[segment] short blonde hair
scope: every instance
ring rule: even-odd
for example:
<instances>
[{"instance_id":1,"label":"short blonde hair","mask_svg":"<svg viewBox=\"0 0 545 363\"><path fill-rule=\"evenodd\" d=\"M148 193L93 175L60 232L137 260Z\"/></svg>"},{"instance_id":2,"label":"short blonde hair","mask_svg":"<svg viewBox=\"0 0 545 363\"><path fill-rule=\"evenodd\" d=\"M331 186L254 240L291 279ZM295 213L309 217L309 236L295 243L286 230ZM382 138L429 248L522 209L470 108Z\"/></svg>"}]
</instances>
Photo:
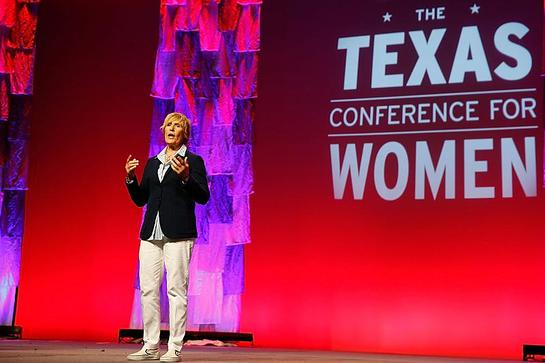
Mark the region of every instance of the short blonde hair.
<instances>
[{"instance_id":1,"label":"short blonde hair","mask_svg":"<svg viewBox=\"0 0 545 363\"><path fill-rule=\"evenodd\" d=\"M182 144L187 144L189 140L190 134L190 120L186 116L182 114L177 112L167 114L165 118L163 124L160 128L164 135L166 125L171 122L177 122L181 123L182 129Z\"/></svg>"}]
</instances>

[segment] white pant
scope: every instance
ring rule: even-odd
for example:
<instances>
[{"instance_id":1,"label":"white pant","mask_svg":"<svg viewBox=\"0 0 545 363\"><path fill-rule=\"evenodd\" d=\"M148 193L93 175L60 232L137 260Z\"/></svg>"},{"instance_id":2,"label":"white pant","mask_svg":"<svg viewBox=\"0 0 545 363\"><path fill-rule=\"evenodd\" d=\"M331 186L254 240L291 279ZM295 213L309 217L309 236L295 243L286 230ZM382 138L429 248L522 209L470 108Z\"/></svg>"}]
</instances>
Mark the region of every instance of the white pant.
<instances>
[{"instance_id":1,"label":"white pant","mask_svg":"<svg viewBox=\"0 0 545 363\"><path fill-rule=\"evenodd\" d=\"M192 240L172 242L161 241L157 240L151 241L141 240L139 253L140 267L139 271L145 346L149 348L158 348L160 341L160 289L165 265L167 273L167 287L169 303L169 319L170 335L167 348L179 350L182 348L187 316L187 292L189 272L189 265L193 244Z\"/></svg>"}]
</instances>

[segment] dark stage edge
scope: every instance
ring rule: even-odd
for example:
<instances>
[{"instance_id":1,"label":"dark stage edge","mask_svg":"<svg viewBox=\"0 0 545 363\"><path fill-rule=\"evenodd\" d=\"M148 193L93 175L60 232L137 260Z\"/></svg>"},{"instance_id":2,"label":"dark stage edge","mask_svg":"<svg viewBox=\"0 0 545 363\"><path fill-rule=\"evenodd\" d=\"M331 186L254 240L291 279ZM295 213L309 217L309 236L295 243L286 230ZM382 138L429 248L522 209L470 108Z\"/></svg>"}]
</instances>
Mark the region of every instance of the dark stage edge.
<instances>
[{"instance_id":1,"label":"dark stage edge","mask_svg":"<svg viewBox=\"0 0 545 363\"><path fill-rule=\"evenodd\" d=\"M10 325L12 326L6 326L0 325L0 339L4 338L13 339L20 339L22 336L22 329L20 326L16 326Z\"/></svg>"},{"instance_id":2,"label":"dark stage edge","mask_svg":"<svg viewBox=\"0 0 545 363\"><path fill-rule=\"evenodd\" d=\"M186 331L184 338L184 341L191 340L219 340L225 342L246 342L253 343L253 335L250 333L235 333L225 332L203 331ZM118 342L124 342L137 341L143 338L143 329L120 329L118 338ZM161 330L160 339L165 342L168 340L169 334L169 330Z\"/></svg>"},{"instance_id":3,"label":"dark stage edge","mask_svg":"<svg viewBox=\"0 0 545 363\"><path fill-rule=\"evenodd\" d=\"M524 346L523 344L523 361L533 360L534 358L539 357L545 357L545 346L543 345L529 345L525 344Z\"/></svg>"},{"instance_id":4,"label":"dark stage edge","mask_svg":"<svg viewBox=\"0 0 545 363\"><path fill-rule=\"evenodd\" d=\"M183 362L244 362L248 363L279 362L295 363L304 362L352 362L375 363L430 363L434 362L445 363L496 363L517 362L521 361L450 358L379 354L351 353L270 349L243 347L204 347L186 346L182 352ZM72 362L127 362L126 356L137 350L138 346L130 344L69 342L52 341L0 340L0 362L5 363L19 362L38 363L55 362L59 363ZM166 346L161 346L161 352L166 351Z\"/></svg>"}]
</instances>

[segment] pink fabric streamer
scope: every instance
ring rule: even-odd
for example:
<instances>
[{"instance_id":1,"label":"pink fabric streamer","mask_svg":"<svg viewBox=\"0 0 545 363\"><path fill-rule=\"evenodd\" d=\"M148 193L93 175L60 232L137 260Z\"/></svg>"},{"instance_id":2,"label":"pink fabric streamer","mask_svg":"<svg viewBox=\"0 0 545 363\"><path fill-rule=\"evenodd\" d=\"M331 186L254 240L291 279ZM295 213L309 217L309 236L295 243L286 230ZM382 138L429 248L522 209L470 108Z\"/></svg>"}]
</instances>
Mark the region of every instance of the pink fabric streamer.
<instances>
[{"instance_id":1,"label":"pink fabric streamer","mask_svg":"<svg viewBox=\"0 0 545 363\"><path fill-rule=\"evenodd\" d=\"M200 37L201 51L217 51L219 50L221 35L218 28L218 4L213 1L205 5L203 4L200 16L199 33Z\"/></svg>"},{"instance_id":2,"label":"pink fabric streamer","mask_svg":"<svg viewBox=\"0 0 545 363\"><path fill-rule=\"evenodd\" d=\"M184 114L187 115L190 120L198 120L197 105L197 100L195 94L197 80L189 78L181 78L178 85L176 96L176 102L175 109Z\"/></svg>"},{"instance_id":3,"label":"pink fabric streamer","mask_svg":"<svg viewBox=\"0 0 545 363\"><path fill-rule=\"evenodd\" d=\"M240 14L241 8L237 1L238 0L225 0L220 3L219 10L219 28L222 32L235 30Z\"/></svg>"},{"instance_id":4,"label":"pink fabric streamer","mask_svg":"<svg viewBox=\"0 0 545 363\"><path fill-rule=\"evenodd\" d=\"M0 75L0 120L4 121L8 120L9 114L9 106L8 87L7 78L8 76L4 74L5 75ZM1 162L0 165L2 164Z\"/></svg>"},{"instance_id":5,"label":"pink fabric streamer","mask_svg":"<svg viewBox=\"0 0 545 363\"><path fill-rule=\"evenodd\" d=\"M26 49L33 49L35 46L35 38L37 23L37 6L28 6L18 5L17 8L16 23L11 32L9 46L13 48Z\"/></svg>"},{"instance_id":6,"label":"pink fabric streamer","mask_svg":"<svg viewBox=\"0 0 545 363\"><path fill-rule=\"evenodd\" d=\"M257 98L257 80L258 58L257 53L253 52L237 53L237 76L235 84L234 97L240 99Z\"/></svg>"},{"instance_id":7,"label":"pink fabric streamer","mask_svg":"<svg viewBox=\"0 0 545 363\"><path fill-rule=\"evenodd\" d=\"M235 245L244 244L250 243L251 240L250 235L250 214L249 195L238 195L233 197L233 220L231 234L232 232L232 239L226 242L227 246Z\"/></svg>"},{"instance_id":8,"label":"pink fabric streamer","mask_svg":"<svg viewBox=\"0 0 545 363\"><path fill-rule=\"evenodd\" d=\"M0 0L0 26L7 28L11 28L15 25L16 19L16 0Z\"/></svg>"},{"instance_id":9,"label":"pink fabric streamer","mask_svg":"<svg viewBox=\"0 0 545 363\"><path fill-rule=\"evenodd\" d=\"M238 177L234 179L233 184L232 195L238 196L245 195L247 196L253 192L253 178L252 155L252 146L248 144L243 145L234 145L231 153L233 161L232 164L232 173Z\"/></svg>"},{"instance_id":10,"label":"pink fabric streamer","mask_svg":"<svg viewBox=\"0 0 545 363\"><path fill-rule=\"evenodd\" d=\"M200 0L187 0L186 5L178 8L176 19L176 30L181 31L199 31L199 21L201 13L202 1Z\"/></svg>"},{"instance_id":11,"label":"pink fabric streamer","mask_svg":"<svg viewBox=\"0 0 545 363\"><path fill-rule=\"evenodd\" d=\"M174 6L182 6L187 4L187 0L161 0L161 5Z\"/></svg>"},{"instance_id":12,"label":"pink fabric streamer","mask_svg":"<svg viewBox=\"0 0 545 363\"><path fill-rule=\"evenodd\" d=\"M10 76L11 88L11 94L26 95L32 94L32 89L34 57L35 53L34 49L26 50L28 49L14 49L13 66L13 71Z\"/></svg>"},{"instance_id":13,"label":"pink fabric streamer","mask_svg":"<svg viewBox=\"0 0 545 363\"><path fill-rule=\"evenodd\" d=\"M176 68L178 76L186 78L200 78L201 60L201 54L200 49L199 36L197 32L179 32L177 35L176 64Z\"/></svg>"},{"instance_id":14,"label":"pink fabric streamer","mask_svg":"<svg viewBox=\"0 0 545 363\"><path fill-rule=\"evenodd\" d=\"M236 32L236 52L245 52L258 51L260 48L260 5L248 5L242 7L242 11L239 20L238 26Z\"/></svg>"},{"instance_id":15,"label":"pink fabric streamer","mask_svg":"<svg viewBox=\"0 0 545 363\"><path fill-rule=\"evenodd\" d=\"M155 66L155 75L152 87L151 96L154 97L168 99L174 99L178 82L178 78L176 74L176 53L171 51L163 51L159 49L157 52Z\"/></svg>"},{"instance_id":16,"label":"pink fabric streamer","mask_svg":"<svg viewBox=\"0 0 545 363\"><path fill-rule=\"evenodd\" d=\"M262 0L237 0L237 3L241 5L247 5L262 4Z\"/></svg>"},{"instance_id":17,"label":"pink fabric streamer","mask_svg":"<svg viewBox=\"0 0 545 363\"><path fill-rule=\"evenodd\" d=\"M8 50L8 43L9 29L3 28L0 27L0 73L6 74L12 72L12 63L13 51Z\"/></svg>"},{"instance_id":18,"label":"pink fabric streamer","mask_svg":"<svg viewBox=\"0 0 545 363\"><path fill-rule=\"evenodd\" d=\"M191 277L189 285L189 290L188 317L191 322L195 324L218 324L222 319L223 288L222 281L222 272L217 272L211 273L198 270L196 271L191 271Z\"/></svg>"},{"instance_id":19,"label":"pink fabric streamer","mask_svg":"<svg viewBox=\"0 0 545 363\"><path fill-rule=\"evenodd\" d=\"M232 295L223 295L222 311L221 316L222 318L220 323L216 324L216 330L224 332L238 332L240 328L240 321L239 317L241 313L241 294L234 294Z\"/></svg>"},{"instance_id":20,"label":"pink fabric streamer","mask_svg":"<svg viewBox=\"0 0 545 363\"><path fill-rule=\"evenodd\" d=\"M160 9L160 37L159 50L164 51L174 51L176 47L176 21L178 12L178 8L165 5L162 5Z\"/></svg>"},{"instance_id":21,"label":"pink fabric streamer","mask_svg":"<svg viewBox=\"0 0 545 363\"><path fill-rule=\"evenodd\" d=\"M232 125L235 115L235 110L234 101L232 95L233 94L232 87L233 83L231 79L226 78L219 80L219 93L216 105L216 119L217 125Z\"/></svg>"}]
</instances>

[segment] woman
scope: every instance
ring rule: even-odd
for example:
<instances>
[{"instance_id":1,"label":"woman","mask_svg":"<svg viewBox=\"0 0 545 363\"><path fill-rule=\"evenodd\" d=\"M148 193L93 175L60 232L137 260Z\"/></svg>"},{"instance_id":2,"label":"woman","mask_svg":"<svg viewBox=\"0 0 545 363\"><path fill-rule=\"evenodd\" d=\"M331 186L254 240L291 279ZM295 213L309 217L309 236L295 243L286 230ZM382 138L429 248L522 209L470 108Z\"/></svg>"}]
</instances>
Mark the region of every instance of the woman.
<instances>
[{"instance_id":1,"label":"woman","mask_svg":"<svg viewBox=\"0 0 545 363\"><path fill-rule=\"evenodd\" d=\"M140 162L129 155L125 165L127 187L131 198L138 207L148 205L140 233L141 238L139 253L140 268L139 272L143 321L144 325L144 347L138 352L128 355L128 360L159 360L160 309L159 291L163 274L163 268L166 267L169 304L169 315L170 335L168 343L168 350L160 359L166 362L180 361L180 354L185 333L187 313L187 294L189 263L194 240L197 236L195 213L195 203L206 204L210 196L204 162L201 157L188 151L187 146L190 133L190 123L186 116L175 112L167 115L161 127L165 140L166 146L156 157L150 158L145 166L141 182L138 182L135 172Z\"/></svg>"}]
</instances>

